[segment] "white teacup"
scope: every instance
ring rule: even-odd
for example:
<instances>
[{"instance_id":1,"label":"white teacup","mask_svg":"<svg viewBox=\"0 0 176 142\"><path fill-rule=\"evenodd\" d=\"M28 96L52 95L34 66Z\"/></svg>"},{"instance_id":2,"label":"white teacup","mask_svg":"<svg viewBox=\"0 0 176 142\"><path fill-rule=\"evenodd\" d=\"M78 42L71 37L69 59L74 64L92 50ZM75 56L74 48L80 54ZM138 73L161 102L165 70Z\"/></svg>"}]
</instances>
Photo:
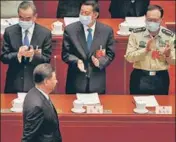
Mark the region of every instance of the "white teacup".
<instances>
[{"instance_id":1,"label":"white teacup","mask_svg":"<svg viewBox=\"0 0 176 142\"><path fill-rule=\"evenodd\" d=\"M122 22L124 23L119 24L119 31L122 33L129 33L129 26L127 22Z\"/></svg>"},{"instance_id":2,"label":"white teacup","mask_svg":"<svg viewBox=\"0 0 176 142\"><path fill-rule=\"evenodd\" d=\"M23 100L21 100L17 98L13 100L12 103L13 108L22 108L23 106Z\"/></svg>"},{"instance_id":3,"label":"white teacup","mask_svg":"<svg viewBox=\"0 0 176 142\"><path fill-rule=\"evenodd\" d=\"M142 101L137 101L136 104L136 109L141 110L145 110L146 108L146 103L145 102L141 100Z\"/></svg>"},{"instance_id":4,"label":"white teacup","mask_svg":"<svg viewBox=\"0 0 176 142\"><path fill-rule=\"evenodd\" d=\"M27 93L23 92L19 92L17 93L18 99L19 99L23 101L24 101L25 97L26 97Z\"/></svg>"},{"instance_id":5,"label":"white teacup","mask_svg":"<svg viewBox=\"0 0 176 142\"><path fill-rule=\"evenodd\" d=\"M83 107L84 103L80 100L74 100L73 105L74 109L83 109Z\"/></svg>"},{"instance_id":6,"label":"white teacup","mask_svg":"<svg viewBox=\"0 0 176 142\"><path fill-rule=\"evenodd\" d=\"M52 28L52 32L53 31L57 33L61 33L63 30L63 23L59 21L54 22L51 26Z\"/></svg>"}]
</instances>

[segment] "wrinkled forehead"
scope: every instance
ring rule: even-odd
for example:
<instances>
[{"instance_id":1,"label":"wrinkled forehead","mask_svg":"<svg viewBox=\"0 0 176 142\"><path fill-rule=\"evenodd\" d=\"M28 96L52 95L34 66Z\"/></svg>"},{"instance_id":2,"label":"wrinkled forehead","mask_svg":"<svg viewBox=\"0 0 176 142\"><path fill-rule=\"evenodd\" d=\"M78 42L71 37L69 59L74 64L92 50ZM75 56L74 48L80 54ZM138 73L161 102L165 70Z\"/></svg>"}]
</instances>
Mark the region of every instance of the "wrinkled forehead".
<instances>
[{"instance_id":1,"label":"wrinkled forehead","mask_svg":"<svg viewBox=\"0 0 176 142\"><path fill-rule=\"evenodd\" d=\"M33 12L32 8L28 7L30 8L24 9L19 9L19 14L18 12L19 16L20 16L24 18L33 17L34 15L34 10Z\"/></svg>"},{"instance_id":2,"label":"wrinkled forehead","mask_svg":"<svg viewBox=\"0 0 176 142\"><path fill-rule=\"evenodd\" d=\"M93 12L93 7L90 5L82 5L80 10L81 12L85 12L89 13Z\"/></svg>"},{"instance_id":3,"label":"wrinkled forehead","mask_svg":"<svg viewBox=\"0 0 176 142\"><path fill-rule=\"evenodd\" d=\"M160 11L156 9L156 10L147 11L146 16L147 19L161 19L161 12Z\"/></svg>"}]
</instances>

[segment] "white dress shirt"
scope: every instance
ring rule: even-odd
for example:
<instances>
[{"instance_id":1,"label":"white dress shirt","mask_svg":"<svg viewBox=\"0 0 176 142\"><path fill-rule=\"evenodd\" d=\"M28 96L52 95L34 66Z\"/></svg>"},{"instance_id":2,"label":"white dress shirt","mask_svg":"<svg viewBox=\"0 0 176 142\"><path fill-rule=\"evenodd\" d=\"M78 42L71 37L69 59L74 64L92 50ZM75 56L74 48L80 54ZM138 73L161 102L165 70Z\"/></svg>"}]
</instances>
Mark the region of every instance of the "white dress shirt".
<instances>
[{"instance_id":1,"label":"white dress shirt","mask_svg":"<svg viewBox=\"0 0 176 142\"><path fill-rule=\"evenodd\" d=\"M91 28L92 30L91 34L92 32L92 38L93 40L95 30L96 22L91 26L93 27L90 27L83 25L86 38L86 42L87 41L87 37L89 32L88 33L87 29Z\"/></svg>"},{"instance_id":2,"label":"white dress shirt","mask_svg":"<svg viewBox=\"0 0 176 142\"><path fill-rule=\"evenodd\" d=\"M35 23L28 29L28 34L27 34L29 41L30 44L31 42L32 36L34 31ZM22 30L22 43L23 43L25 35L25 31L27 30L23 29Z\"/></svg>"},{"instance_id":3,"label":"white dress shirt","mask_svg":"<svg viewBox=\"0 0 176 142\"><path fill-rule=\"evenodd\" d=\"M49 99L49 98L48 94L47 94L40 89L36 87L45 97L48 101Z\"/></svg>"}]
</instances>

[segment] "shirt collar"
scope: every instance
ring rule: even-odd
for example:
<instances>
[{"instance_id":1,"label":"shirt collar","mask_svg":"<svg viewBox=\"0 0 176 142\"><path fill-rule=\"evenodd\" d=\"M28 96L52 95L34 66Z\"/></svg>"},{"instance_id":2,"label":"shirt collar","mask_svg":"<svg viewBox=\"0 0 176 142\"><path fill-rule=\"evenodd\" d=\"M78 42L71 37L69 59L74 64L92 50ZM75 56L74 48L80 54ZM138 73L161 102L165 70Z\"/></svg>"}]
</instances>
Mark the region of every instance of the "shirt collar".
<instances>
[{"instance_id":1,"label":"shirt collar","mask_svg":"<svg viewBox=\"0 0 176 142\"><path fill-rule=\"evenodd\" d=\"M28 33L32 35L34 30L35 24L34 22L31 27L28 29ZM22 28L22 33L25 33L26 30Z\"/></svg>"},{"instance_id":2,"label":"shirt collar","mask_svg":"<svg viewBox=\"0 0 176 142\"><path fill-rule=\"evenodd\" d=\"M47 94L40 89L36 87L46 98L48 101L49 99L49 98L48 94Z\"/></svg>"},{"instance_id":3,"label":"shirt collar","mask_svg":"<svg viewBox=\"0 0 176 142\"><path fill-rule=\"evenodd\" d=\"M150 33L147 28L144 33L144 37L150 37ZM155 36L157 37L161 37L162 35L161 31L162 27L161 25L160 28L159 33Z\"/></svg>"},{"instance_id":4,"label":"shirt collar","mask_svg":"<svg viewBox=\"0 0 176 142\"><path fill-rule=\"evenodd\" d=\"M91 26L93 27L89 27L85 25L83 25L85 31L87 31L87 29L91 28L93 32L94 31L95 31L96 20L93 25Z\"/></svg>"}]
</instances>

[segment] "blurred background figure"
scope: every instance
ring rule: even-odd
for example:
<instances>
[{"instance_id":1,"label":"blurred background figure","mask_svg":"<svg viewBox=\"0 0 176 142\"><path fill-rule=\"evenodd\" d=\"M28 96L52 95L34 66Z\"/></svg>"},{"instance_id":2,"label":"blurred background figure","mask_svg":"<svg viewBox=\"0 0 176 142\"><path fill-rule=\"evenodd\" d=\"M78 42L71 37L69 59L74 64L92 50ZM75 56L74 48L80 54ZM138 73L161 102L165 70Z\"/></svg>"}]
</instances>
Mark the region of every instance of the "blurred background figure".
<instances>
[{"instance_id":1,"label":"blurred background figure","mask_svg":"<svg viewBox=\"0 0 176 142\"><path fill-rule=\"evenodd\" d=\"M19 1L16 1L2 0L0 4L1 4L1 18L5 18L18 17L18 12L17 11L19 4L23 1L17 0ZM28 0L22 0L25 1L30 1Z\"/></svg>"},{"instance_id":2,"label":"blurred background figure","mask_svg":"<svg viewBox=\"0 0 176 142\"><path fill-rule=\"evenodd\" d=\"M57 18L72 17L79 17L80 8L82 3L86 1L90 1L88 0L59 0L57 10L57 14L56 12ZM94 0L97 2L98 2L98 0Z\"/></svg>"},{"instance_id":3,"label":"blurred background figure","mask_svg":"<svg viewBox=\"0 0 176 142\"><path fill-rule=\"evenodd\" d=\"M136 17L145 15L145 14L147 10L147 8L150 2L150 0L111 0L110 7L109 6L109 11L111 15L111 18L119 18L132 17Z\"/></svg>"}]
</instances>

